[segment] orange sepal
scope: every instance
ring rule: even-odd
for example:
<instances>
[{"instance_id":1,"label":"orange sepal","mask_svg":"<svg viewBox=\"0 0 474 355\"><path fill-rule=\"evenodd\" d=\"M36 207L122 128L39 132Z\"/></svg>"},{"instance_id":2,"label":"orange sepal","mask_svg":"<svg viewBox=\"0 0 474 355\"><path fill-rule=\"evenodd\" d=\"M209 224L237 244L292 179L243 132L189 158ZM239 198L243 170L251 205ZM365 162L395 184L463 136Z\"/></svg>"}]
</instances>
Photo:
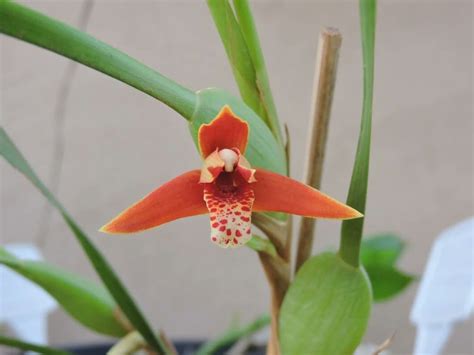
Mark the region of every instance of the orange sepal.
<instances>
[{"instance_id":1,"label":"orange sepal","mask_svg":"<svg viewBox=\"0 0 474 355\"><path fill-rule=\"evenodd\" d=\"M128 233L143 231L180 218L203 214L208 212L206 205L203 198L203 185L199 184L200 174L200 170L194 170L179 176L163 185L124 211L100 229L100 231L113 234Z\"/></svg>"},{"instance_id":2,"label":"orange sepal","mask_svg":"<svg viewBox=\"0 0 474 355\"><path fill-rule=\"evenodd\" d=\"M204 124L199 128L198 135L199 148L203 157L206 158L217 149L228 149L237 148L244 155L247 144L249 131L248 123L237 116L231 111L230 107L225 105L216 117L208 124Z\"/></svg>"},{"instance_id":3,"label":"orange sepal","mask_svg":"<svg viewBox=\"0 0 474 355\"><path fill-rule=\"evenodd\" d=\"M257 168L255 176L257 181L251 185L255 195L255 200L253 206L253 212L282 212L316 218L349 219L362 217L363 215L354 209L330 197L311 187L290 178L271 172Z\"/></svg>"}]
</instances>

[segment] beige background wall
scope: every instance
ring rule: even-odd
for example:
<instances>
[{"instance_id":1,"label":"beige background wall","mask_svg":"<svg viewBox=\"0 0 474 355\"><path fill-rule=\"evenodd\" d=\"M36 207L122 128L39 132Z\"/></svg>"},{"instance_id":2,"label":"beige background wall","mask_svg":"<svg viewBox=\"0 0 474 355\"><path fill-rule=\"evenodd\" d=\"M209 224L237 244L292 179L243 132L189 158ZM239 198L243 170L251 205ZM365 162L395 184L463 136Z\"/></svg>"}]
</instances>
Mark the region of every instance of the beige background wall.
<instances>
[{"instance_id":1,"label":"beige background wall","mask_svg":"<svg viewBox=\"0 0 474 355\"><path fill-rule=\"evenodd\" d=\"M49 179L56 136L64 140L64 156L60 174L59 197L112 262L155 326L164 327L172 337L208 337L224 330L235 316L244 321L267 310L268 290L255 253L245 248L227 251L214 247L208 240L208 224L205 217L181 220L139 236L106 236L95 230L127 205L182 171L198 167L200 163L183 119L159 102L95 71L79 66L73 82L62 131L53 118L61 80L68 62L61 57L25 43L1 37L1 109L3 124L42 178ZM443 228L473 214L472 2L468 1L380 1L378 23L372 158L366 227L366 233L392 231L400 234L409 244L400 266L410 272L421 274L433 239ZM253 5L280 116L290 127L293 149L292 170L294 178L301 178L318 30L326 24L340 28L344 36L331 125L323 190L344 201L346 194L354 155L361 108L361 59L356 1L253 1ZM215 85L237 93L226 57L204 2L190 1L95 1L87 31L195 90ZM39 242L48 261L95 278L79 247L56 213L47 215L43 199L22 177L2 162L2 242ZM394 354L410 354L415 332L407 317L418 285L413 285L406 293L392 301L375 306L366 339L378 343L396 331ZM72 321L59 310L49 318L51 343L86 342L100 339ZM77 24L82 1L34 1L27 4L72 24ZM472 353L472 321L458 328L449 345L448 354ZM319 222L315 251L337 246L339 222ZM40 237L39 227L48 232L46 238Z\"/></svg>"}]
</instances>

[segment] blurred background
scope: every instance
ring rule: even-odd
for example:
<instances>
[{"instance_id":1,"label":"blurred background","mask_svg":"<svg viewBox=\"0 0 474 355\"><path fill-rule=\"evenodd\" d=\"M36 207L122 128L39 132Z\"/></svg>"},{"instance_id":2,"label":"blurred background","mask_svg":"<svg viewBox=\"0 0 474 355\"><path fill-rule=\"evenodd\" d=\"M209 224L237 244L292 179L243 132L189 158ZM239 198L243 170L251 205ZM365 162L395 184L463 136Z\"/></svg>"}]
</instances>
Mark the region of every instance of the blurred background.
<instances>
[{"instance_id":1,"label":"blurred background","mask_svg":"<svg viewBox=\"0 0 474 355\"><path fill-rule=\"evenodd\" d=\"M248 321L267 311L270 296L256 253L246 248L223 250L209 243L207 217L186 218L139 235L115 236L100 234L97 229L122 209L181 172L199 167L201 161L194 147L184 119L153 98L79 64L68 85L63 79L71 69L67 59L25 43L1 36L1 112L3 125L42 179L56 191L61 201L105 253L156 327L163 327L171 338L208 338L225 330L233 319ZM409 244L399 266L402 270L421 275L434 237L446 227L473 214L473 5L471 1L380 1L378 15L372 157L365 233L396 232ZM322 187L323 192L345 201L352 168L360 120L362 92L360 33L357 1L252 1L253 7L280 118L290 129L292 148L291 170L293 178L302 179L318 33L323 26L338 27L343 36ZM216 86L238 94L224 50L204 1L94 1L87 22L81 21L84 1L39 1L21 2L75 26L86 25L87 32L136 58L192 90ZM1 160L1 243L30 242L38 244L49 262L97 279L81 250L56 212L51 212L41 195L22 177ZM416 282L401 296L375 307L365 340L379 344L396 331L392 351L396 354L410 354L416 330L409 322L409 312L418 286ZM48 319L51 344L96 342L102 340L58 310ZM457 327L447 347L446 354L469 354L472 350L473 320ZM319 221L314 252L337 248L340 224L334 221ZM58 104L70 90L65 106Z\"/></svg>"}]
</instances>

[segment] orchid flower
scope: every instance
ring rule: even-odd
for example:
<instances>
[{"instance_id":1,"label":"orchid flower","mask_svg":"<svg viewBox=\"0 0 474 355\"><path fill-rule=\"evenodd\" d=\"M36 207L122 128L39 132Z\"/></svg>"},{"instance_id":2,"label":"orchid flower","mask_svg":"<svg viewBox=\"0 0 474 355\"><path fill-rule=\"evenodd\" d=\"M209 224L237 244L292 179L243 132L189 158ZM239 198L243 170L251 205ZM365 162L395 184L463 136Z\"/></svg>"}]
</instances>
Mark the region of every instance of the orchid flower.
<instances>
[{"instance_id":1,"label":"orchid flower","mask_svg":"<svg viewBox=\"0 0 474 355\"><path fill-rule=\"evenodd\" d=\"M235 115L228 106L224 106L218 115L208 124L203 124L198 131L198 141L200 152L204 161L201 169L187 172L166 183L124 211L99 230L108 233L132 233L146 230L180 218L208 213L210 217L211 241L224 248L241 246L251 239L251 212L282 212L316 218L348 219L362 217L359 212L344 204L339 202L315 189L285 176L261 169L253 169L248 161L244 156L248 140L249 128L247 122Z\"/></svg>"}]
</instances>

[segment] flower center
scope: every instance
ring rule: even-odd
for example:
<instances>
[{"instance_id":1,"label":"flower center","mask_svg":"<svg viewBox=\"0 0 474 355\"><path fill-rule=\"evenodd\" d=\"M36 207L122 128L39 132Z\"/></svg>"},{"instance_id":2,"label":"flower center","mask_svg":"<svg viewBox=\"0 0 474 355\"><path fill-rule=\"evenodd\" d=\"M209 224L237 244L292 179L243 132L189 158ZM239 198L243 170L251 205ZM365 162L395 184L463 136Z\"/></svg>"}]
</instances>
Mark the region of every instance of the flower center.
<instances>
[{"instance_id":1,"label":"flower center","mask_svg":"<svg viewBox=\"0 0 474 355\"><path fill-rule=\"evenodd\" d=\"M238 154L232 150L230 149L223 149L218 152L220 157L224 162L224 170L227 172L233 172L235 166L238 161Z\"/></svg>"}]
</instances>

